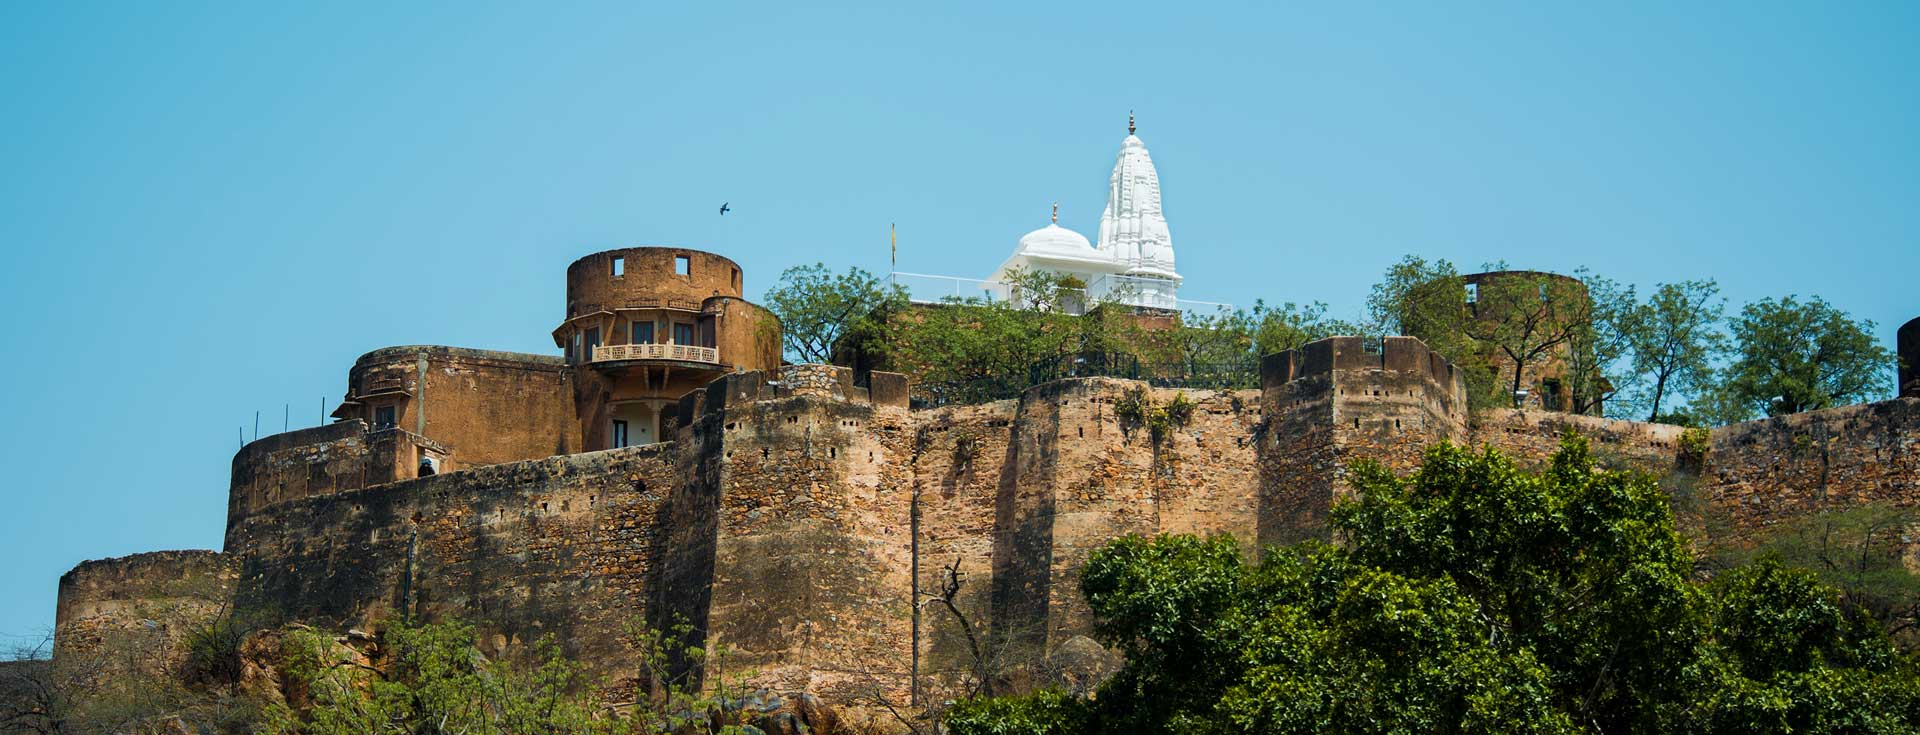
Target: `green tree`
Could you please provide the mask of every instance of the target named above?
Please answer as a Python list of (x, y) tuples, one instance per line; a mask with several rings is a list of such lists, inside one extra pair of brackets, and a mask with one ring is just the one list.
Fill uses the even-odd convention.
[(966, 702), (950, 709), (949, 730), (957, 735), (1013, 731), (1231, 733), (1614, 732), (1913, 732), (1920, 724), (1920, 675), (1913, 660), (1895, 652), (1875, 622), (1808, 573), (1769, 561), (1726, 571), (1707, 583), (1693, 580), (1694, 562), (1661, 491), (1649, 476), (1595, 469), (1585, 440), (1574, 436), (1539, 474), (1526, 472), (1494, 450), (1474, 451), (1444, 443), (1428, 451), (1419, 470), (1403, 478), (1374, 463), (1356, 463), (1348, 477), (1356, 496), (1337, 505), (1328, 522), (1339, 547), (1314, 540), (1269, 550), (1258, 565), (1245, 564), (1232, 538), (1125, 537), (1090, 555), (1081, 575), (1096, 637), (1125, 656), (1126, 665), (1091, 698), (1074, 703), (1053, 692)]
[(1465, 342), (1464, 321), (1467, 313), (1466, 284), (1452, 263), (1445, 260), (1428, 261), (1415, 255), (1408, 255), (1387, 270), (1381, 281), (1372, 286), (1367, 302), (1369, 330), (1376, 336), (1405, 335), (1419, 337), (1432, 348), (1452, 358), (1455, 352), (1465, 354), (1470, 346)]
[(1644, 377), (1644, 387), (1636, 398), (1646, 409), (1649, 421), (1658, 421), (1663, 417), (1662, 408), (1669, 398), (1690, 396), (1709, 386), (1712, 376), (1712, 363), (1725, 347), (1726, 337), (1719, 327), (1724, 311), (1724, 299), (1720, 298), (1717, 283), (1711, 280), (1691, 280), (1659, 285), (1646, 303), (1639, 305), (1625, 320), (1625, 332), (1631, 344), (1633, 371)]
[(1837, 590), (1845, 607), (1864, 609), (1886, 625), (1890, 635), (1907, 650), (1920, 650), (1920, 574), (1906, 565), (1910, 529), (1920, 522), (1920, 511), (1879, 502), (1792, 518), (1770, 527), (1753, 543), (1720, 550), (1709, 562), (1731, 568), (1771, 557), (1788, 566), (1811, 571), (1821, 582)]
[(1632, 394), (1640, 374), (1634, 368), (1632, 331), (1635, 318), (1640, 309), (1634, 287), (1592, 274), (1582, 269), (1575, 274), (1586, 285), (1591, 303), (1590, 312), (1575, 328), (1566, 345), (1566, 374), (1572, 399), (1571, 412), (1578, 414), (1600, 414), (1619, 416), (1628, 412), (1632, 402), (1620, 399)]
[[(1471, 317), (1463, 320), (1465, 335), (1487, 356), (1504, 358), (1503, 369), (1508, 371), (1501, 397), (1508, 399), (1515, 408), (1522, 406), (1521, 391), (1527, 388), (1526, 369), (1555, 355), (1572, 354), (1575, 340), (1596, 330), (1596, 308), (1590, 290), (1578, 282), (1550, 274), (1514, 271), (1477, 283)], [(1596, 376), (1602, 369), (1590, 354), (1577, 358), (1586, 361)], [(1489, 271), (1507, 271), (1505, 263), (1487, 264)], [(1599, 340), (1589, 340), (1589, 347)]]
[(780, 319), (784, 349), (789, 359), (799, 362), (822, 363), (830, 362), (837, 344), (842, 338), (883, 315), (905, 298), (899, 290), (860, 268), (850, 268), (843, 274), (835, 275), (823, 263), (788, 268), (781, 273), (778, 283), (767, 291), (764, 298), (767, 307)]
[(1734, 344), (1731, 363), (1725, 368), (1714, 403), (1719, 420), (1732, 423), (1760, 415), (1777, 416), (1827, 408), (1863, 400), (1891, 391), (1893, 358), (1873, 337), (1874, 322), (1854, 319), (1816, 296), (1803, 301), (1790, 296), (1778, 300), (1768, 299), (1746, 306), (1731, 325)]
[(1380, 281), (1372, 286), (1367, 302), (1367, 332), (1374, 336), (1406, 335), (1415, 337), (1459, 368), (1467, 384), (1470, 405), (1475, 408), (1504, 405), (1507, 401), (1497, 399), (1496, 376), (1484, 350), (1467, 334), (1467, 320), (1470, 316), (1466, 283), (1453, 264), (1445, 260), (1430, 261), (1409, 254), (1387, 270)]
[(614, 733), (641, 735), (748, 735), (758, 730), (748, 724), (766, 709), (756, 697), (743, 696), (739, 681), (723, 681), (703, 692), (686, 674), (672, 675), (676, 659), (709, 662), (708, 652), (672, 643), (679, 638), (645, 630), (631, 632), (641, 644), (639, 673), (653, 690), (637, 692), (637, 701), (614, 710), (601, 700), (599, 682), (593, 681), (549, 639), (538, 642), (529, 662), (487, 659), (476, 647), (473, 628), (461, 622), (418, 624), (395, 623), (382, 630), (373, 658), (306, 627), (289, 629), (282, 641), (288, 681), (309, 700), (299, 710), (277, 703), (268, 712), (267, 732), (306, 735), (361, 735), (372, 733), (499, 735), (597, 735)]
[(1270, 307), (1261, 301), (1256, 301), (1250, 316), (1256, 357), (1298, 348), (1314, 341), (1340, 335), (1366, 335), (1369, 331), (1362, 325), (1327, 316), (1328, 305), (1318, 302), (1302, 305), (1289, 302)]

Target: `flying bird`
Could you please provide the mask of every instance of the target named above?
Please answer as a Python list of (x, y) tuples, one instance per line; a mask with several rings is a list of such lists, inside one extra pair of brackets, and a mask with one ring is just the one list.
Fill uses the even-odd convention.
[(727, 214), (730, 211), (729, 202), (723, 202), (723, 205), (719, 209), (719, 214), (723, 216)]

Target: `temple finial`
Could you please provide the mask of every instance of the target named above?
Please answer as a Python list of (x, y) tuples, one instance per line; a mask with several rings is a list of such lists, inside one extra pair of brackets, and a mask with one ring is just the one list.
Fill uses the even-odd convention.
[(1051, 219), (1054, 224), (1057, 224), (1058, 220), (1058, 214), (1059, 206), (1057, 201), (1052, 203), (1052, 212)]
[(1136, 125), (1133, 111), (1129, 110), (1129, 116), (1128, 131), (1129, 135), (1134, 135), (1136, 131)]

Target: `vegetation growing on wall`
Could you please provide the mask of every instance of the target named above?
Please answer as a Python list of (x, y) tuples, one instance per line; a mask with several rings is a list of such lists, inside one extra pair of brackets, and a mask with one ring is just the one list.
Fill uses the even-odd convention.
[(1153, 443), (1159, 445), (1173, 432), (1189, 424), (1195, 405), (1183, 392), (1178, 392), (1165, 403), (1156, 402), (1144, 387), (1136, 386), (1127, 390), (1114, 404), (1115, 415), (1128, 430), (1145, 427)]

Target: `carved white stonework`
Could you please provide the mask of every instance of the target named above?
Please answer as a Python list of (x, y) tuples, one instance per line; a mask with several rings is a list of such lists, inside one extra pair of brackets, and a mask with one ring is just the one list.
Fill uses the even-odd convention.
[(1130, 118), (1129, 130), (1112, 172), (1107, 203), (1101, 219), (1097, 247), (1081, 235), (1058, 225), (1058, 209), (1056, 204), (1054, 223), (1021, 237), (1015, 251), (987, 281), (1003, 283), (1012, 270), (1045, 271), (1071, 275), (1087, 285), (1088, 295), (1095, 300), (1111, 300), (1138, 306), (1170, 309), (1177, 308), (1177, 292), (1181, 279), (1175, 270), (1170, 231), (1162, 210), (1158, 174), (1143, 142), (1134, 134)]
[(1155, 167), (1143, 142), (1137, 136), (1129, 134), (1125, 139), (1111, 176), (1107, 203), (1101, 219), (1097, 249), (1124, 265), (1126, 275), (1168, 278), (1177, 281), (1170, 231), (1162, 209), (1160, 185)]

